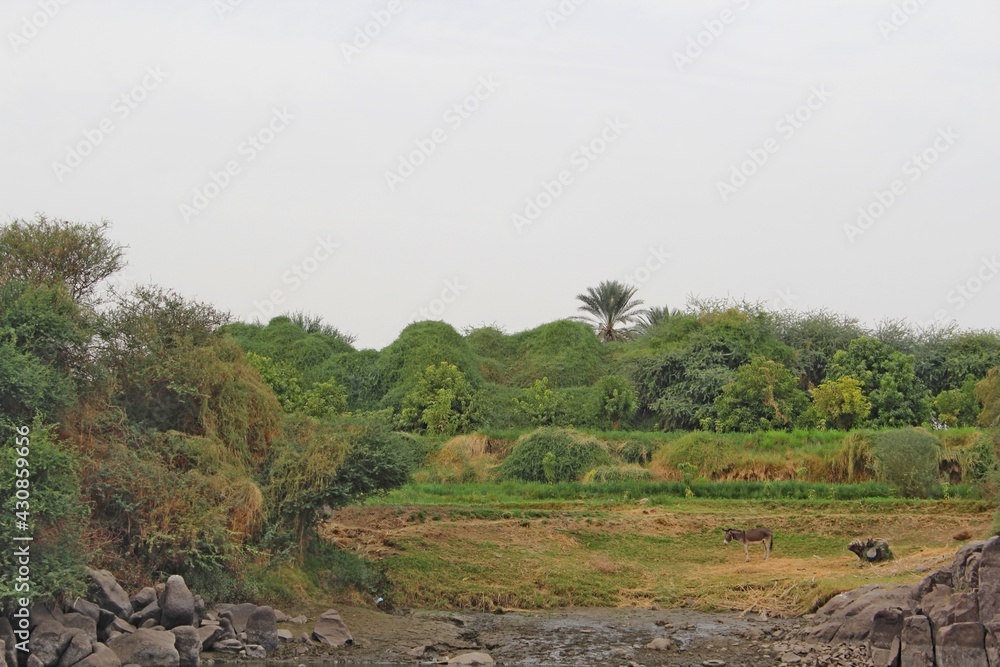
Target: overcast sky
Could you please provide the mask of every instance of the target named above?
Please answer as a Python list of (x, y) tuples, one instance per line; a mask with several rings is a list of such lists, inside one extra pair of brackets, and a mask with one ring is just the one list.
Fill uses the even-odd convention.
[(956, 320), (962, 327), (1000, 328), (997, 215), (1000, 91), (1000, 5), (994, 0), (740, 0), (712, 2), (633, 0), (336, 0), (173, 0), (159, 3), (109, 0), (7, 0), (0, 9), (0, 214), (4, 222), (40, 213), (77, 221), (111, 220), (114, 238), (130, 247), (123, 282), (155, 282), (253, 321), (288, 310), (307, 310), (358, 336), (358, 346), (382, 348), (416, 319), (442, 319), (458, 327), (496, 323), (511, 333), (576, 313), (575, 295), (605, 279), (629, 280), (648, 305), (683, 306), (688, 295), (744, 298), (802, 310), (826, 308), (873, 322), (892, 316), (919, 322)]

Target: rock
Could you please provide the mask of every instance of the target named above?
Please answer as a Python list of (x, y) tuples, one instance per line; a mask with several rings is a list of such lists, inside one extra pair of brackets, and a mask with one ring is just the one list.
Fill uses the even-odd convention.
[(985, 643), (989, 667), (1000, 666), (1000, 621), (993, 621), (985, 625), (986, 634)]
[(34, 654), (30, 654), (27, 659), (26, 663), (26, 667), (43, 667), (44, 663)]
[(489, 665), (496, 664), (494, 660), (489, 654), (482, 652), (471, 652), (458, 655), (449, 659), (447, 664), (452, 665)]
[(419, 658), (423, 657), (427, 652), (430, 647), (426, 645), (422, 645), (407, 651), (407, 655), (412, 657)]
[(30, 612), (30, 617), (31, 629), (46, 621), (53, 621), (62, 624), (62, 612), (56, 607), (52, 607), (42, 604), (36, 604), (31, 607)]
[(64, 615), (62, 624), (67, 628), (76, 628), (84, 631), (88, 638), (94, 642), (98, 641), (97, 630), (97, 624), (94, 619), (77, 612), (72, 612)]
[(187, 625), (194, 626), (196, 622), (195, 613), (194, 596), (188, 588), (183, 578), (179, 575), (172, 575), (167, 580), (164, 592), (159, 601), (159, 606), (161, 610), (160, 623), (168, 630), (175, 627)]
[(320, 642), (334, 647), (349, 645), (353, 643), (353, 637), (342, 620), (338, 612), (334, 610), (328, 610), (321, 615), (317, 621), (312, 634), (313, 637)]
[(252, 644), (245, 645), (246, 657), (250, 659), (262, 660), (266, 658), (266, 651), (263, 646)]
[(978, 587), (978, 572), (981, 553), (985, 545), (983, 541), (966, 543), (956, 553), (952, 564), (951, 571), (954, 589), (961, 590)]
[(244, 644), (237, 639), (227, 638), (215, 642), (212, 650), (216, 652), (238, 653), (244, 649)]
[(792, 652), (787, 652), (780, 657), (782, 664), (798, 664), (801, 662), (801, 658), (796, 654)]
[(122, 667), (122, 664), (116, 653), (102, 643), (94, 643), (92, 653), (81, 661), (77, 663), (75, 667)]
[(163, 628), (159, 624), (157, 620), (153, 618), (149, 618), (142, 623), (139, 627), (141, 629), (154, 629), (158, 627)]
[(304, 624), (308, 622), (308, 618), (303, 615), (298, 615), (298, 616), (288, 619), (288, 622), (296, 624)]
[(134, 611), (127, 595), (110, 572), (103, 570), (95, 570), (87, 567), (86, 572), (91, 599), (101, 608), (106, 610), (126, 621)]
[(239, 638), (233, 626), (229, 616), (220, 616), (219, 622), (223, 632), (221, 639), (231, 639), (238, 640)]
[(211, 651), (214, 644), (219, 641), (227, 637), (224, 629), (218, 625), (207, 625), (197, 629), (202, 651)]
[(290, 618), (287, 614), (282, 611), (275, 609), (274, 612), (277, 623), (282, 623), (289, 622)]
[(138, 627), (142, 627), (144, 623), (149, 620), (153, 620), (155, 624), (159, 624), (162, 616), (161, 610), (157, 601), (155, 599), (147, 605), (131, 615), (127, 621), (132, 625)]
[(114, 617), (111, 622), (103, 631), (99, 630), (99, 635), (106, 644), (110, 640), (112, 632), (117, 635), (126, 634), (130, 634), (136, 631), (136, 627), (117, 617)]
[(175, 637), (173, 633), (140, 628), (131, 634), (124, 634), (109, 641), (108, 646), (117, 656), (124, 665), (137, 664), (143, 667), (180, 667), (180, 656), (175, 647)]
[(900, 608), (893, 608), (889, 609), (881, 609), (874, 615), (869, 643), (870, 657), (877, 667), (887, 667), (896, 663), (899, 657), (899, 640), (901, 636), (904, 624), (904, 617)]
[(86, 631), (78, 628), (67, 629), (71, 638), (58, 663), (59, 667), (70, 667), (74, 665), (90, 655), (93, 651), (93, 647), (92, 642)]
[(247, 640), (247, 645), (259, 645), (269, 652), (275, 651), (279, 644), (277, 632), (276, 616), (273, 609), (268, 606), (257, 607), (248, 619), (246, 628)]
[(202, 647), (202, 641), (198, 629), (193, 626), (178, 626), (169, 631), (175, 635), (175, 648), (179, 655), (180, 667), (198, 667), (200, 663), (200, 654)]
[(4, 616), (0, 616), (0, 641), (3, 641), (5, 645), (4, 651), (0, 654), (5, 660), (0, 660), (0, 667), (6, 663), (6, 667), (17, 667), (16, 638), (14, 634), (13, 627), (8, 619)]
[(83, 598), (76, 598), (69, 607), (72, 613), (77, 613), (92, 619), (95, 623), (96, 628), (101, 620), (101, 609), (95, 604)]
[(918, 584), (913, 591), (912, 596), (913, 600), (920, 600), (935, 587), (941, 585), (953, 588), (953, 579), (950, 568), (948, 569), (940, 569), (928, 575), (922, 580)]
[(654, 638), (654, 639), (644, 646), (645, 649), (654, 650), (671, 650), (677, 647), (675, 645), (669, 638), (662, 637)]
[(286, 629), (278, 629), (277, 634), (279, 641), (290, 642), (294, 641), (294, 637), (291, 631)]
[(984, 627), (978, 623), (957, 623), (941, 628), (938, 633), (939, 640), (936, 646), (936, 658), (938, 667), (989, 667), (986, 656)]
[(817, 611), (814, 617), (815, 626), (804, 631), (803, 636), (814, 641), (833, 642), (859, 642), (867, 640), (870, 635), (875, 615), (879, 610), (898, 608), (905, 617), (913, 612), (916, 602), (912, 597), (912, 589), (906, 586), (886, 587), (876, 584), (872, 584), (836, 596)]
[(231, 619), (233, 626), (237, 633), (245, 631), (250, 615), (257, 609), (257, 605), (249, 603), (243, 603), (231, 607), (220, 614), (220, 618), (226, 615)]
[(199, 621), (206, 616), (206, 605), (204, 599), (199, 595), (194, 595), (194, 601), (195, 617), (196, 621)]
[(934, 650), (929, 619), (922, 615), (914, 615), (905, 619), (902, 633), (900, 650), (901, 664), (910, 667), (934, 667)]
[(61, 656), (72, 638), (71, 634), (59, 623), (54, 620), (45, 620), (35, 627), (31, 634), (29, 647), (32, 655), (37, 657), (45, 667), (55, 667), (59, 662)]
[(310, 645), (314, 644), (308, 633), (303, 632), (300, 636), (298, 641), (301, 643)]
[(994, 536), (984, 544), (979, 561), (979, 589), (980, 619), (984, 624), (993, 621), (1000, 607), (1000, 537)]
[(145, 587), (129, 599), (134, 610), (138, 610), (143, 609), (152, 603), (158, 601), (158, 597), (156, 591), (153, 587)]

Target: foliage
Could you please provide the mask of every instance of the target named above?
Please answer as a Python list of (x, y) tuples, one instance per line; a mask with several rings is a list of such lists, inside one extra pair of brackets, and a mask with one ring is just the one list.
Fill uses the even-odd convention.
[(872, 407), (869, 424), (878, 427), (896, 427), (920, 424), (929, 417), (930, 402), (928, 393), (917, 378), (914, 371), (914, 357), (895, 350), (888, 344), (875, 338), (863, 337), (851, 341), (846, 350), (837, 351), (829, 368), (829, 377), (834, 380), (849, 376), (856, 377)]
[(635, 334), (627, 327), (642, 314), (640, 307), (643, 301), (633, 298), (638, 288), (614, 280), (610, 281), (602, 281), (597, 288), (590, 287), (585, 294), (580, 294), (576, 298), (584, 304), (578, 309), (586, 312), (601, 342), (618, 342), (630, 340)]
[(847, 375), (836, 380), (827, 380), (809, 392), (813, 400), (813, 406), (816, 411), (829, 425), (842, 430), (849, 430), (866, 419), (870, 413), (872, 408), (870, 401), (864, 396), (860, 382), (855, 377)]
[(805, 394), (798, 388), (798, 381), (785, 366), (778, 362), (758, 357), (737, 369), (734, 380), (723, 388), (721, 395), (715, 399), (717, 414), (716, 429), (721, 432), (736, 431), (748, 432), (774, 430), (790, 430), (796, 418), (805, 409), (807, 401)]
[(977, 424), (984, 428), (991, 428), (1000, 427), (1000, 365), (990, 370), (985, 378), (975, 385), (975, 397), (983, 408), (977, 419)]
[[(570, 430), (544, 428), (535, 431), (518, 440), (511, 452), (495, 471), (499, 480), (514, 479), (524, 481), (558, 482), (576, 480), (589, 470), (601, 465), (613, 465), (614, 459), (597, 439)], [(550, 455), (547, 474), (544, 461)]]
[(909, 498), (927, 498), (939, 494), (938, 463), (941, 447), (939, 441), (928, 432), (917, 428), (882, 431), (873, 437), (872, 451), (881, 480), (895, 488), (903, 496)]
[[(13, 423), (2, 419), (0, 428), (0, 541), (5, 547), (0, 554), (0, 612), (12, 612), (18, 598), (30, 598), (33, 602), (53, 601), (68, 595), (82, 594), (85, 590), (83, 577), (87, 554), (83, 541), (83, 521), (86, 515), (85, 506), (79, 502), (80, 490), (76, 456), (60, 447), (55, 440), (53, 427), (45, 426), (40, 421)], [(19, 582), (15, 548), (30, 545), (30, 589), (25, 589), (23, 580)], [(15, 537), (28, 534), (34, 538), (30, 543), (15, 541)], [(22, 520), (30, 525), (30, 533), (16, 525)], [(27, 500), (19, 500), (16, 493), (19, 489), (27, 494)], [(28, 465), (18, 465), (19, 460)]]
[(976, 399), (975, 392), (976, 381), (970, 377), (960, 388), (944, 390), (937, 395), (933, 402), (933, 410), (937, 420), (942, 424), (950, 428), (970, 426), (975, 423), (980, 411), (980, 407)]
[(520, 397), (515, 399), (515, 403), (520, 411), (525, 415), (531, 424), (538, 426), (554, 425), (559, 407), (559, 398), (549, 386), (548, 378), (544, 377), (536, 382), (530, 387), (523, 390)]
[(629, 465), (600, 466), (589, 471), (582, 477), (582, 482), (586, 484), (599, 483), (622, 482), (646, 482), (652, 480), (652, 472), (647, 468), (635, 464)]
[(18, 279), (34, 285), (54, 286), (59, 285), (65, 286), (74, 301), (92, 297), (97, 285), (124, 267), (124, 247), (106, 237), (111, 225), (106, 220), (96, 224), (51, 219), (39, 214), (34, 220), (28, 221), (18, 219), (0, 228), (0, 283)]
[(308, 389), (303, 389), (295, 370), (286, 362), (275, 362), (266, 357), (250, 352), (246, 355), (248, 362), (260, 373), (263, 380), (274, 392), (286, 413), (300, 413), (317, 418), (331, 417), (347, 411), (347, 393), (333, 380), (315, 383)]
[(378, 364), (380, 383), (387, 391), (380, 401), (380, 407), (400, 409), (406, 396), (412, 392), (429, 366), (445, 363), (455, 366), (471, 387), (478, 387), (482, 381), (477, 357), (466, 340), (451, 326), (443, 322), (424, 321), (408, 325), (395, 341), (379, 353)]
[(613, 430), (618, 431), (621, 420), (630, 418), (635, 414), (638, 407), (636, 393), (630, 381), (623, 377), (616, 375), (609, 375), (600, 379), (597, 384), (597, 389), (599, 393), (598, 417), (611, 422)]
[(516, 348), (516, 356), (508, 360), (510, 382), (519, 386), (525, 386), (545, 376), (555, 388), (586, 386), (593, 384), (601, 374), (604, 363), (602, 346), (588, 326), (582, 323), (565, 320), (558, 320), (510, 337)]
[(425, 430), (430, 433), (452, 435), (467, 430), (475, 419), (472, 388), (456, 366), (447, 362), (442, 362), (437, 365), (428, 366), (420, 376), (417, 383), (404, 399), (400, 415), (401, 421), (405, 428)]

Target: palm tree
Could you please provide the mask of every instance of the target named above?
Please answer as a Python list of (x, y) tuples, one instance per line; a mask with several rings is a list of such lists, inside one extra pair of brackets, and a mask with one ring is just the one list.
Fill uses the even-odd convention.
[(637, 333), (644, 334), (661, 323), (666, 321), (672, 316), (678, 314), (677, 311), (671, 311), (667, 305), (662, 307), (653, 307), (641, 313), (636, 326)]
[(625, 341), (632, 338), (632, 331), (626, 327), (644, 312), (638, 307), (644, 302), (633, 298), (637, 288), (617, 281), (602, 281), (597, 288), (588, 288), (586, 294), (581, 294), (576, 297), (585, 304), (578, 309), (590, 314), (590, 318), (583, 318), (592, 324), (602, 342)]

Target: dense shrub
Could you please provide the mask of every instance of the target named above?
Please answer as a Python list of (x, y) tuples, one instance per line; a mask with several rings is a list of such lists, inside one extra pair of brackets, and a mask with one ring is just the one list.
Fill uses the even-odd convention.
[(497, 478), (501, 480), (515, 480), (545, 482), (577, 481), (584, 473), (598, 466), (615, 464), (614, 459), (597, 439), (569, 430), (550, 428), (542, 428), (522, 437), (515, 445), (512, 451), (497, 469)]
[(582, 479), (583, 483), (637, 482), (646, 482), (652, 480), (652, 473), (648, 468), (644, 468), (638, 465), (616, 465), (614, 466), (600, 466), (591, 470), (584, 475)]
[(873, 439), (873, 457), (877, 464), (881, 480), (895, 488), (903, 497), (926, 498), (938, 495), (940, 488), (938, 473), (938, 464), (941, 448), (939, 440), (926, 431), (917, 427), (886, 431), (876, 434)]

